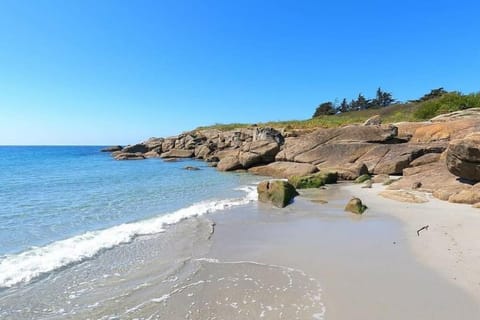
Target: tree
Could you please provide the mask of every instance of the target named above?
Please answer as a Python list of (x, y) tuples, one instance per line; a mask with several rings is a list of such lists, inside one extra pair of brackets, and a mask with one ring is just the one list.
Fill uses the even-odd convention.
[(380, 87), (377, 90), (375, 99), (372, 100), (371, 105), (373, 107), (385, 107), (390, 105), (395, 101), (393, 98), (391, 93), (383, 91)]
[(448, 93), (443, 87), (439, 87), (441, 88), (433, 89), (428, 93), (423, 96), (419, 99), (414, 101), (415, 102), (421, 102), (429, 100), (440, 97), (445, 94)]
[(337, 107), (338, 112), (344, 113), (349, 111), (350, 107), (350, 106), (346, 99), (344, 98), (338, 108)]
[(362, 94), (359, 94), (357, 100), (356, 99), (357, 110), (361, 110), (368, 109), (370, 106), (370, 100), (366, 99)]
[(313, 118), (316, 117), (324, 115), (331, 115), (335, 114), (335, 110), (334, 105), (333, 103), (329, 101), (330, 102), (325, 102), (319, 105), (316, 109), (315, 113), (313, 114)]

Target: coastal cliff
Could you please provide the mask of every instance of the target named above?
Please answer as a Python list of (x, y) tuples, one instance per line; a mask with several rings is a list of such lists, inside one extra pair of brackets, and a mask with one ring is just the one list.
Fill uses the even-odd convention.
[(395, 176), (402, 177), (389, 181), (388, 189), (408, 192), (412, 190), (432, 193), (434, 197), (456, 203), (468, 203), (480, 208), (480, 184), (476, 184), (480, 179), (480, 109), (471, 109), (445, 114), (424, 122), (403, 122), (391, 124), (382, 124), (378, 116), (368, 120), (363, 124), (351, 125), (335, 128), (319, 128), (313, 131), (296, 131), (277, 128), (254, 126), (224, 131), (216, 129), (205, 129), (186, 132), (174, 137), (155, 138), (111, 152), (114, 158), (120, 160), (137, 160), (156, 157), (161, 158), (195, 158), (204, 160), (221, 171), (246, 170), (251, 173), (279, 178), (308, 175), (317, 172), (336, 172), (341, 180), (356, 180), (360, 175)]

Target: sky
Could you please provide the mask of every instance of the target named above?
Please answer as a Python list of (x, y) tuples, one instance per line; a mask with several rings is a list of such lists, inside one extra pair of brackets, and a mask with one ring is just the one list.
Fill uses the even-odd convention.
[(187, 0), (75, 0), (0, 0), (0, 145), (101, 145), (134, 143), (153, 136), (170, 136), (202, 125), (237, 122), (255, 123), (273, 120), (305, 119), (311, 117), (318, 103), (343, 98), (351, 99), (361, 93), (371, 98), (379, 86), (400, 100), (414, 99), (437, 87), (469, 93), (480, 91), (480, 69), (480, 1), (349, 1)]

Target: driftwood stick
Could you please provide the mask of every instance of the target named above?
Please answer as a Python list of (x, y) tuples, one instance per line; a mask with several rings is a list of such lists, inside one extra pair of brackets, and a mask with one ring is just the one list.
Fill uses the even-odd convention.
[(421, 231), (426, 230), (428, 230), (429, 226), (430, 225), (425, 225), (427, 226), (424, 226), (421, 228), (417, 230), (417, 236), (419, 236)]

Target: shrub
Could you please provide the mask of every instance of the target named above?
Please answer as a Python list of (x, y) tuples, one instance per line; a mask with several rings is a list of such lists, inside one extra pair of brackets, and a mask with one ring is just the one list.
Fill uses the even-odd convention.
[(480, 93), (475, 93), (464, 95), (459, 92), (451, 92), (442, 95), (442, 96), (419, 103), (418, 109), (415, 112), (415, 117), (422, 120), (429, 119), (438, 115), (455, 111), (471, 108), (475, 108), (480, 107)]

